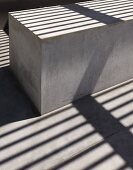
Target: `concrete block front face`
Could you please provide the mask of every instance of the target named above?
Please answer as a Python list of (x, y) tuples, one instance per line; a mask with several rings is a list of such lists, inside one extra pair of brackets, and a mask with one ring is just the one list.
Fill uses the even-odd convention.
[(14, 73), (27, 93), (38, 109), (40, 112), (41, 104), (41, 69), (40, 71), (41, 63), (41, 46), (40, 39), (37, 38), (32, 32), (28, 32), (20, 23), (11, 16), (10, 17), (10, 42), (9, 40), (10, 48), (10, 59), (11, 57), (10, 64), (12, 69)]
[[(123, 2), (125, 1), (109, 1), (108, 3), (101, 1), (84, 2), (61, 6), (55, 6), (47, 8), (42, 8), (18, 12), (10, 13), (10, 49), (11, 67), (33, 102), (41, 114), (43, 114), (63, 106), (85, 95), (99, 91), (132, 78), (133, 74), (133, 18), (130, 12), (132, 3), (129, 1)], [(126, 4), (130, 4), (130, 10), (129, 8)], [(112, 7), (110, 5), (114, 3)]]

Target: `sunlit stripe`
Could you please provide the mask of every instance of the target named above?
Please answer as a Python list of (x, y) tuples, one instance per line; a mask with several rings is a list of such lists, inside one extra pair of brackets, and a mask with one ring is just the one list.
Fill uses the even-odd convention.
[(80, 22), (80, 23), (84, 21), (89, 21), (92, 19), (90, 18), (80, 18), (78, 19), (67, 21), (55, 23), (51, 24), (53, 23), (50, 24), (39, 26), (31, 28), (29, 29), (32, 31), (36, 31), (36, 30), (50, 28), (51, 30), (51, 27), (55, 27), (64, 25), (71, 24), (73, 25), (75, 23)]
[[(48, 16), (49, 13), (51, 16), (52, 12), (50, 11), (51, 12), (46, 12), (45, 9), (43, 10), (41, 10), (35, 13), (31, 14), (22, 15), (18, 16), (16, 16), (14, 17), (18, 19), (23, 18), (30, 17), (31, 15), (31, 17), (39, 15), (43, 15)], [(70, 11), (68, 10), (70, 9), (65, 8), (58, 10), (54, 10), (53, 13), (56, 14), (57, 13), (58, 14), (60, 12)]]
[[(71, 13), (74, 13), (74, 12), (69, 10), (64, 12), (57, 12), (57, 13), (48, 14), (48, 15), (46, 15), (44, 14), (44, 15), (38, 15), (38, 16), (34, 16), (32, 17), (32, 16), (31, 17), (27, 17), (27, 18), (20, 18), (20, 19), (18, 19), (18, 21), (21, 21), (21, 22), (26, 20), (30, 20), (30, 19), (33, 20), (33, 19), (37, 19), (41, 17), (45, 17), (46, 19), (47, 17), (52, 17), (52, 16), (54, 17), (54, 16), (58, 16), (59, 17), (60, 15), (63, 15), (63, 14), (71, 14)], [(59, 15), (59, 16), (58, 16)]]
[(106, 6), (103, 8), (91, 8), (89, 9), (93, 9), (97, 11), (100, 10), (100, 12), (108, 12), (113, 11), (111, 12), (116, 11), (118, 11), (126, 9), (130, 8), (128, 9), (132, 8), (133, 3), (129, 4), (131, 5), (127, 4), (123, 5), (124, 4), (118, 5), (116, 7), (116, 5), (109, 7), (111, 6), (107, 7)]
[(108, 7), (114, 5), (116, 6), (122, 4), (129, 4), (132, 2), (124, 1), (123, 2), (119, 1), (121, 2), (113, 1), (110, 3), (106, 2), (108, 3), (99, 3), (99, 5), (97, 4), (95, 5), (91, 4), (93, 5), (88, 4), (90, 5), (86, 4), (82, 5), (85, 7), (97, 8), (98, 7), (99, 8), (104, 7)]
[(129, 12), (129, 13), (120, 14), (113, 16), (117, 18), (127, 17), (131, 15), (133, 15), (133, 12)]
[[(92, 1), (87, 1), (83, 2), (85, 1), (77, 3), (76, 4), (84, 5), (85, 4), (91, 5), (95, 4), (93, 5), (104, 4), (108, 4), (114, 2), (114, 0), (96, 0)], [(129, 0), (115, 0), (115, 2), (125, 2), (129, 1), (130, 2)]]
[(31, 9), (19, 11), (10, 12), (11, 15), (14, 16), (20, 15), (23, 14), (28, 14), (33, 13), (37, 11), (37, 12), (41, 10), (45, 9), (45, 11), (51, 11), (55, 9), (61, 9), (65, 7), (59, 6), (52, 6), (50, 7), (45, 7), (33, 9)]
[(74, 12), (72, 13), (65, 14), (58, 16), (54, 16), (45, 18), (45, 17), (40, 18), (32, 20), (23, 21), (20, 23), (25, 24), (35, 23), (41, 21), (49, 21), (49, 20), (53, 21), (53, 19), (61, 19), (62, 17), (62, 19), (67, 17), (74, 16), (83, 16), (85, 15), (80, 15), (80, 14), (75, 12), (74, 14)]
[(100, 27), (106, 24), (100, 23), (96, 23), (94, 24), (85, 26), (76, 28), (69, 29), (67, 30), (63, 30), (59, 32), (54, 32), (49, 34), (39, 35), (40, 40), (41, 39), (53, 37), (61, 35), (70, 33), (75, 32), (81, 31), (87, 29), (98, 27)]
[(38, 22), (29, 24), (25, 24), (26, 27), (32, 27), (45, 24), (49, 24), (53, 23), (62, 22), (69, 20), (69, 21), (72, 20), (83, 18), (85, 18), (85, 16), (81, 15), (73, 15), (75, 16), (70, 16), (63, 18), (52, 19), (54, 20), (51, 19), (51, 20), (44, 21), (46, 20)]
[(78, 27), (82, 26), (83, 28), (83, 26), (88, 24), (88, 25), (97, 23), (99, 21), (93, 20), (88, 20), (90, 21), (86, 21), (82, 22), (69, 25), (62, 26), (58, 27), (55, 27), (50, 29), (46, 29), (38, 31), (34, 31), (34, 35), (35, 33), (36, 35), (49, 33), (55, 31), (59, 32), (63, 29), (67, 29), (65, 30), (70, 29), (74, 27)]

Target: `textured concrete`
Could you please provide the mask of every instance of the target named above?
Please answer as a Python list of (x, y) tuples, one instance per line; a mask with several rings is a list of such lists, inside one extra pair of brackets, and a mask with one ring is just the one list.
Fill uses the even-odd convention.
[[(1, 166), (0, 170), (71, 170), (120, 170), (133, 170), (133, 80), (130, 80), (120, 85), (113, 87), (107, 90), (88, 96), (73, 103), (61, 109), (43, 116), (9, 124), (7, 123), (1, 127), (0, 134), (0, 148), (1, 152), (0, 156)], [(25, 108), (25, 112), (29, 109), (28, 105), (23, 106), (19, 104), (20, 110), (16, 110), (16, 114), (20, 115), (24, 114), (21, 110)], [(21, 94), (18, 88), (15, 88), (17, 93)], [(8, 95), (6, 95), (8, 101), (10, 103), (12, 99), (8, 99)], [(13, 118), (12, 113), (10, 112), (12, 118)], [(17, 108), (18, 103), (16, 103)], [(1, 92), (0, 95), (2, 97)]]
[[(119, 0), (117, 1), (108, 1), (110, 2), (100, 1), (85, 2), (62, 6), (57, 6), (10, 13), (10, 45), (11, 67), (17, 77), (35, 105), (41, 114), (43, 114), (65, 105), (76, 99), (91, 93), (99, 91), (126, 80), (132, 78), (133, 74), (133, 55), (132, 51), (133, 47), (133, 18), (131, 15), (130, 11), (133, 11), (133, 2)], [(112, 5), (113, 3), (113, 7), (109, 7)]]

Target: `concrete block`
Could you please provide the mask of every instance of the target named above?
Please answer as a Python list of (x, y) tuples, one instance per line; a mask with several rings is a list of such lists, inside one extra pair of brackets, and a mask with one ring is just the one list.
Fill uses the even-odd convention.
[(68, 5), (50, 7), (14, 12), (9, 14), (10, 34), (10, 53), (11, 67), (13, 71), (37, 108), (41, 114), (43, 114), (63, 106), (85, 95), (99, 91), (129, 79), (133, 77), (133, 18), (130, 11), (133, 11), (132, 2), (128, 1), (112, 1), (107, 2), (101, 1), (82, 2)]
[(8, 31), (8, 12), (14, 11), (23, 10), (34, 8), (44, 7), (53, 5), (66, 4), (72, 3), (80, 1), (81, 0), (66, 0), (68, 1), (64, 0), (0, 0), (0, 29), (4, 29), (7, 33)]

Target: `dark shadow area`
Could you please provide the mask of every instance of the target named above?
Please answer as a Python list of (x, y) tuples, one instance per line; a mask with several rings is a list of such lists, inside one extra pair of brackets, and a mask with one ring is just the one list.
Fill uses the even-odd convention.
[(73, 3), (85, 1), (86, 0), (22, 0), (24, 1), (20, 0), (0, 0), (0, 7), (1, 7), (0, 9), (8, 9), (8, 11), (15, 10), (20, 10), (34, 8), (48, 6), (60, 5)]
[(9, 28), (8, 19), (7, 19), (3, 29), (8, 36), (9, 34)]
[(35, 117), (38, 115), (34, 108), (30, 102), (28, 98), (21, 88), (20, 84), (17, 81), (13, 75), (9, 67), (10, 63), (9, 54), (9, 38), (2, 29), (1, 31), (0, 29), (0, 126), (2, 126), (9, 123), (18, 121), (26, 119)]
[[(80, 128), (84, 127), (85, 125), (90, 124), (95, 128), (91, 133), (82, 134), (76, 139), (71, 141), (64, 145), (59, 147), (55, 147), (54, 150), (49, 153), (44, 152), (44, 156), (42, 156), (35, 160), (28, 163), (22, 163), (21, 168), (18, 168), (18, 170), (22, 170), (32, 168), (42, 162), (44, 162), (57, 155), (61, 153), (66, 151), (71, 148), (75, 147), (78, 143), (82, 143), (86, 139), (88, 139), (95, 134), (98, 133), (103, 136), (103, 141), (100, 141), (94, 145), (84, 150), (83, 151), (81, 147), (79, 153), (75, 155), (71, 155), (65, 160), (59, 163), (55, 163), (56, 165), (49, 169), (53, 170), (62, 169), (67, 166), (72, 164), (88, 154), (98, 149), (107, 143), (112, 147), (114, 151), (100, 158), (96, 161), (92, 161), (91, 165), (87, 166), (87, 161), (84, 170), (89, 170), (93, 168), (97, 167), (101, 164), (111, 159), (113, 156), (118, 155), (123, 159), (125, 163), (124, 167), (129, 167), (133, 168), (133, 160), (132, 162), (133, 154), (132, 150), (133, 146), (133, 135), (130, 133), (128, 128), (124, 127), (119, 121), (120, 120), (115, 118), (111, 115), (111, 111), (107, 111), (102, 105), (96, 101), (94, 97), (89, 95), (73, 103), (74, 107), (75, 107), (80, 111), (76, 114), (63, 119), (62, 121), (58, 121), (54, 123), (47, 127), (32, 133), (24, 137), (23, 136), (17, 140), (14, 140), (11, 144), (11, 142), (3, 147), (0, 147), (1, 151), (6, 150), (22, 142), (22, 143), (31, 138), (47, 133), (51, 129), (53, 129), (60, 125), (68, 122), (76, 118), (80, 115), (84, 116), (86, 121), (79, 123), (73, 127), (68, 129), (64, 128), (63, 132), (56, 134), (51, 137), (37, 143), (25, 149), (14, 154), (1, 161), (1, 165), (7, 164), (11, 161), (16, 159), (19, 157), (24, 157), (26, 153), (31, 153), (40, 148), (46, 146), (51, 142), (53, 142), (66, 135), (68, 135), (74, 131), (78, 129), (80, 133)], [(54, 119), (58, 114), (62, 114), (63, 110), (61, 112), (57, 112), (52, 115)], [(50, 118), (49, 116), (41, 119), (39, 120), (44, 122)], [(130, 115), (126, 114), (124, 115), (128, 117)], [(124, 104), (119, 106), (119, 107), (123, 107)], [(27, 128), (29, 124), (23, 128)], [(114, 110), (118, 108), (114, 107)], [(38, 123), (37, 121), (33, 123)], [(133, 111), (130, 113), (133, 114)], [(132, 101), (129, 102), (133, 102), (133, 99)], [(20, 130), (22, 129), (17, 129)], [(15, 132), (10, 132), (13, 133)]]
[(14, 77), (9, 67), (5, 67), (0, 69), (0, 126), (4, 125), (9, 123), (18, 121), (31, 118), (38, 116), (33, 108), (32, 104), (30, 103), (28, 98), (25, 94), (20, 87), (19, 83), (17, 81)]
[[(129, 166), (133, 169), (133, 152), (131, 152), (131, 149), (133, 149), (133, 135), (129, 132), (127, 128), (123, 126), (120, 122), (111, 115), (111, 111), (112, 112), (128, 104), (133, 102), (133, 99), (121, 105), (107, 111), (102, 105), (103, 104), (110, 102), (116, 99), (117, 98), (121, 97), (121, 95), (106, 101), (100, 104), (92, 97), (90, 96), (84, 97), (81, 103), (81, 100), (74, 102), (73, 103), (73, 104), (78, 110), (88, 121), (91, 125), (95, 127), (95, 130), (101, 134), (105, 140), (106, 141), (114, 148), (114, 152), (120, 155), (125, 161), (127, 166)], [(83, 77), (75, 95), (76, 96), (80, 93), (85, 85), (89, 87), (91, 86), (91, 90), (90, 93), (93, 93), (94, 89), (108, 59), (109, 55), (112, 51), (112, 50), (111, 46), (107, 51), (104, 52), (104, 56), (99, 56), (101, 59), (97, 65), (94, 61), (94, 60), (93, 56), (90, 61)], [(96, 11), (80, 6), (76, 4), (72, 4), (69, 9), (70, 9), (83, 14), (86, 16), (90, 17), (106, 24), (110, 24), (121, 21), (123, 20), (119, 19), (118, 19)], [(112, 136), (118, 131), (126, 131), (126, 136), (120, 136), (120, 138), (117, 142), (112, 140), (108, 140), (108, 137)], [(56, 167), (55, 169), (58, 169), (63, 167), (71, 162), (87, 153), (89, 151), (85, 150), (87, 151), (81, 153), (81, 154), (77, 155), (72, 158)], [(105, 161), (109, 157), (105, 157), (99, 161), (94, 163), (90, 166), (86, 167), (84, 170), (92, 169), (99, 164)], [(98, 72), (99, 73), (92, 72), (93, 68), (97, 68)], [(133, 114), (133, 109), (129, 114), (129, 115)], [(131, 93), (133, 92), (132, 90), (128, 92)], [(93, 77), (93, 74), (95, 78), (91, 78)], [(108, 156), (111, 157), (112, 155)]]
[[(110, 113), (111, 113), (111, 111), (107, 111), (96, 101), (91, 97), (84, 97), (84, 99), (82, 99), (82, 102), (78, 101), (73, 103), (74, 105), (79, 111), (95, 128), (103, 137), (104, 137), (105, 141), (108, 135), (110, 136), (114, 134), (119, 130), (120, 131), (126, 131), (126, 136), (121, 136), (121, 137), (118, 142), (118, 144), (116, 141), (108, 140), (107, 141), (114, 149), (114, 151), (118, 154), (125, 160), (126, 164), (132, 168), (133, 168), (133, 152), (131, 151), (133, 148), (133, 135), (129, 132), (127, 128), (122, 125), (119, 121), (120, 120), (115, 119)], [(97, 165), (95, 164), (84, 169), (87, 170), (93, 168)], [(128, 102), (133, 103), (133, 99), (130, 101)], [(130, 114), (133, 114), (133, 110), (132, 110)], [(122, 107), (124, 105), (122, 105), (118, 107)], [(114, 110), (119, 108), (117, 107)], [(91, 109), (91, 113), (90, 115), (90, 111)], [(128, 116), (127, 114), (126, 116)]]
[(49, 118), (53, 117), (59, 114), (61, 114), (59, 113), (68, 109), (70, 108), (68, 108), (66, 109), (64, 109), (59, 112), (54, 113), (56, 114), (49, 115), (45, 115), (45, 117), (40, 119), (38, 119), (34, 121), (31, 122), (31, 123), (18, 127), (20, 128), (11, 129), (11, 131), (8, 131), (8, 132), (1, 135), (0, 136), (0, 137), (4, 137), (11, 134), (19, 131), (20, 130), (27, 129), (25, 128), (29, 127), (33, 125), (37, 125), (36, 124), (46, 120)]
[(117, 23), (123, 20), (119, 19), (120, 18), (115, 18), (111, 16), (101, 13), (98, 11), (94, 11), (93, 9), (89, 9), (80, 5), (76, 4), (70, 4), (69, 6), (67, 5), (63, 6), (70, 9), (71, 10), (79, 13), (86, 16), (86, 17), (90, 17), (91, 19), (98, 20), (100, 22), (107, 24), (112, 24)]
[[(78, 110), (95, 129), (96, 131), (102, 135), (105, 140), (106, 141), (111, 145), (114, 150), (115, 154), (119, 154), (125, 161), (127, 166), (129, 166), (133, 169), (133, 152), (130, 151), (133, 149), (133, 136), (128, 130), (128, 128), (124, 127), (120, 122), (111, 115), (111, 111), (112, 112), (128, 104), (133, 102), (133, 99), (112, 109), (108, 111), (101, 105), (112, 101), (116, 99), (117, 98), (121, 97), (122, 93), (121, 95), (106, 101), (100, 104), (94, 98), (89, 95), (78, 101), (74, 102), (73, 103), (73, 104)], [(84, 87), (84, 86), (89, 88), (91, 87), (90, 93), (93, 93), (94, 90), (98, 80), (105, 66), (109, 56), (113, 49), (110, 47), (106, 52), (103, 46), (104, 53), (104, 56), (98, 56), (102, 60), (99, 60), (99, 63), (94, 62), (94, 58), (92, 57), (89, 63), (84, 75), (82, 79), (75, 95), (76, 96), (81, 94)], [(86, 16), (90, 17), (106, 24), (110, 24), (121, 21), (123, 20), (119, 19), (118, 19), (96, 11), (91, 10), (76, 4), (72, 4), (69, 9), (70, 9), (83, 14)], [(55, 169), (59, 169), (81, 157), (85, 154), (91, 149), (84, 151), (65, 162), (55, 167)], [(120, 139), (116, 141), (110, 140), (107, 138), (114, 135), (114, 134), (119, 131), (126, 131), (126, 136), (120, 136)], [(112, 154), (108, 156), (107, 156), (99, 161), (95, 162), (91, 166), (87, 166), (84, 170), (92, 169), (107, 159), (112, 156)], [(93, 68), (97, 68), (98, 72), (99, 73), (92, 72)], [(133, 114), (133, 109), (129, 114), (129, 115)], [(131, 93), (133, 92), (132, 90), (128, 92)], [(126, 117), (128, 114), (124, 116)], [(94, 74), (94, 79), (93, 77)]]
[[(18, 144), (28, 141), (30, 139), (32, 140), (39, 135), (49, 133), (49, 130), (53, 129), (54, 132), (52, 136), (44, 138), (40, 140), (38, 139), (37, 143), (34, 143), (26, 148), (19, 150), (11, 155), (7, 156), (1, 160), (1, 165), (12, 164), (9, 162), (21, 157), (23, 158), (27, 153), (31, 153), (38, 149), (42, 148), (44, 150), (44, 154), (40, 156), (38, 150), (38, 158), (33, 160), (31, 155), (31, 160), (27, 162), (22, 162), (20, 161), (18, 165), (16, 160), (16, 165), (20, 166), (17, 170), (24, 170), (31, 169), (43, 162), (48, 161), (58, 154), (63, 153), (69, 149), (74, 147), (85, 139), (89, 140), (90, 137), (96, 133), (100, 134), (104, 139), (92, 145), (85, 149), (80, 148), (75, 155), (69, 151), (69, 156), (65, 159), (60, 159), (59, 163), (52, 161), (56, 164), (48, 170), (58, 170), (68, 166), (74, 163), (88, 154), (96, 150), (101, 147), (106, 143), (113, 148), (112, 152), (105, 155), (97, 160), (92, 161), (90, 165), (86, 165), (82, 170), (90, 170), (96, 168), (116, 155), (123, 159), (125, 163), (122, 167), (118, 168), (120, 170), (129, 167), (133, 170), (133, 136), (129, 129), (133, 126), (131, 125), (127, 127), (123, 125), (120, 121), (122, 119), (127, 118), (133, 114), (133, 110), (124, 114), (118, 118), (112, 117), (112, 112), (124, 107), (129, 104), (133, 103), (133, 99), (128, 100), (121, 104), (114, 106), (110, 109), (105, 109), (103, 105), (113, 101), (120, 98), (124, 96), (133, 93), (131, 89), (125, 92), (121, 91), (120, 95), (107, 99), (100, 103), (97, 101), (97, 97), (100, 97), (107, 94), (115, 89), (116, 90), (129, 84), (127, 83), (102, 93), (94, 97), (90, 95), (86, 96), (79, 100), (73, 102), (73, 107), (77, 108), (77, 113), (73, 115), (70, 115), (66, 118), (59, 120), (53, 121), (44, 128), (39, 127), (35, 132), (32, 132), (11, 141), (0, 148), (1, 151), (11, 149), (11, 147), (18, 146)], [(13, 76), (8, 66), (0, 70), (0, 118), (1, 116), (0, 123), (2, 125), (15, 121), (31, 118), (36, 116), (28, 99), (21, 90), (19, 85)], [(101, 42), (101, 50), (104, 50), (104, 53), (101, 52), (100, 60), (99, 59), (95, 52), (90, 59), (82, 79), (75, 95), (75, 96), (80, 95), (82, 96), (82, 89), (89, 87), (90, 93), (91, 94), (95, 88), (98, 80), (105, 66), (108, 59), (109, 55), (112, 51), (113, 47), (109, 47), (105, 49)], [(62, 114), (65, 109), (55, 113), (51, 115), (46, 115), (46, 116), (11, 130), (1, 135), (3, 138), (30, 127), (33, 125), (38, 125), (36, 124), (42, 122), (44, 123), (50, 119)], [(70, 142), (66, 143), (65, 142), (61, 145), (57, 142), (59, 138), (63, 138), (64, 136), (74, 132), (76, 129), (81, 135), (74, 139)], [(91, 17), (107, 24), (109, 18), (109, 22), (114, 22), (116, 20), (107, 16), (96, 13), (94, 13), (91, 9), (90, 13)], [(63, 126), (64, 123), (70, 123), (69, 121), (76, 119), (78, 116), (82, 116), (86, 120), (83, 122), (79, 122), (71, 127)], [(88, 124), (92, 125), (95, 129), (91, 132), (87, 132), (86, 134), (82, 134), (80, 128), (81, 128)], [(57, 143), (54, 148), (46, 153), (43, 147), (48, 146), (48, 144), (53, 142)], [(63, 130), (56, 134), (55, 128), (60, 125), (62, 125)], [(83, 14), (81, 8), (74, 5), (74, 11), (78, 10)], [(94, 68), (97, 68), (98, 73), (93, 72)], [(93, 55), (99, 62), (95, 63)], [(69, 135), (66, 139), (70, 139)], [(85, 11), (84, 15), (87, 15)], [(102, 17), (98, 18), (98, 15)], [(65, 108), (68, 110), (71, 108)], [(45, 164), (44, 167), (45, 170)]]
[[(114, 90), (121, 88), (131, 83), (131, 82), (119, 86), (97, 95), (93, 97), (89, 95), (77, 101), (73, 102), (73, 106), (79, 111), (77, 113), (61, 120), (52, 123), (48, 126), (44, 128), (40, 128), (35, 132), (20, 137), (7, 144), (0, 148), (1, 152), (5, 150), (12, 149), (10, 148), (16, 146), (20, 143), (25, 142), (34, 137), (48, 133), (48, 131), (54, 129), (60, 125), (63, 127), (63, 124), (73, 120), (79, 116), (83, 116), (86, 120), (84, 122), (80, 122), (68, 129), (64, 127), (63, 131), (53, 135), (49, 138), (44, 139), (29, 147), (21, 151), (20, 152), (18, 148), (18, 152), (1, 160), (1, 165), (11, 164), (10, 162), (20, 157), (24, 157), (27, 153), (31, 153), (38, 149), (42, 147), (42, 148), (64, 136), (68, 135), (76, 130), (80, 132), (81, 128), (88, 124), (90, 124), (94, 127), (93, 131), (85, 134), (81, 134), (79, 137), (64, 145), (56, 148), (48, 154), (44, 150), (44, 155), (38, 158), (27, 163), (22, 162), (21, 167), (17, 170), (22, 170), (32, 168), (42, 162), (47, 161), (53, 157), (74, 147), (85, 140), (90, 138), (97, 133), (98, 133), (102, 136), (104, 140), (84, 150), (80, 147), (80, 152), (77, 154), (72, 156), (70, 155), (67, 160), (62, 161), (51, 168), (51, 170), (62, 169), (67, 166), (72, 164), (88, 154), (98, 149), (107, 143), (115, 150), (111, 153), (107, 154), (96, 161), (92, 161), (91, 165), (86, 166), (83, 170), (88, 170), (99, 166), (103, 163), (111, 159), (113, 156), (118, 155), (125, 161), (125, 165), (122, 167), (129, 167), (133, 168), (133, 160), (132, 162), (133, 154), (132, 150), (133, 146), (133, 135), (129, 131), (129, 127), (126, 127), (119, 122), (120, 120), (129, 116), (133, 114), (133, 110), (129, 113), (125, 113), (125, 115), (118, 118), (118, 119), (114, 118), (111, 114), (112, 110), (114, 111), (125, 106), (129, 103), (133, 103), (133, 100), (130, 100), (124, 103), (117, 106), (113, 107), (113, 109), (107, 110), (103, 107), (103, 104), (110, 102), (132, 92), (131, 90), (127, 90), (127, 92), (122, 92), (118, 95), (107, 100), (101, 103), (96, 102), (96, 98), (109, 93)], [(34, 117), (32, 108), (29, 103), (25, 96), (20, 92), (20, 88), (17, 83), (10, 71), (8, 67), (0, 70), (0, 83), (1, 81), (0, 96), (1, 110), (4, 114), (4, 120), (1, 119), (0, 121), (6, 123), (5, 120), (9, 122), (27, 118)], [(66, 109), (59, 111), (36, 120), (26, 124), (16, 129), (12, 129), (6, 133), (1, 135), (1, 138), (15, 133), (25, 129), (25, 130), (31, 126), (41, 122), (45, 124), (45, 122), (52, 118), (54, 121), (54, 117), (61, 115), (63, 111), (71, 109), (71, 107), (67, 107)], [(12, 120), (14, 116), (15, 120)], [(12, 118), (9, 116), (12, 115)]]

